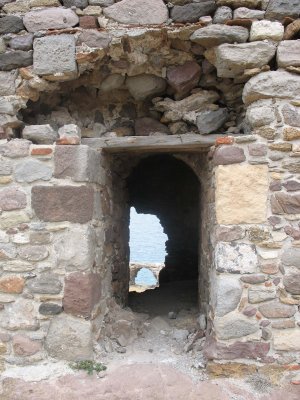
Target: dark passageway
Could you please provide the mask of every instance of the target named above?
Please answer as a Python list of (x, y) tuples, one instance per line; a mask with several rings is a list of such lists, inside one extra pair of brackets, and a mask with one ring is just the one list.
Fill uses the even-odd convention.
[(160, 295), (159, 292), (165, 291), (165, 295), (172, 303), (172, 296), (179, 300), (183, 301), (186, 294), (196, 303), (197, 295), (197, 286), (199, 259), (199, 205), (200, 185), (198, 179), (192, 170), (182, 161), (170, 155), (155, 155), (142, 159), (133, 170), (128, 179), (129, 207), (135, 207), (138, 213), (153, 214), (158, 217), (167, 235), (165, 267), (160, 271), (159, 280), (160, 287), (149, 293), (137, 294), (130, 294), (131, 299), (142, 295), (146, 298), (153, 299)]

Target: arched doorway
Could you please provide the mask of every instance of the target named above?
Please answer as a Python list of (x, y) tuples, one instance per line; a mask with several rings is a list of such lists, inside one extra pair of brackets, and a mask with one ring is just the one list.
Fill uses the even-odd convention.
[[(157, 154), (142, 158), (132, 170), (127, 179), (128, 201), (129, 207), (134, 207), (138, 213), (151, 214), (158, 217), (167, 236), (165, 265), (159, 274), (159, 287), (148, 293), (131, 293), (129, 297), (129, 304), (134, 310), (138, 302), (139, 306), (144, 303), (144, 297), (148, 308), (155, 313), (177, 310), (181, 307), (197, 306), (197, 291), (200, 260), (199, 252), (200, 218), (200, 182), (191, 168), (183, 161), (171, 155), (165, 154)], [(161, 307), (161, 301), (166, 305)], [(158, 309), (154, 310), (157, 304)]]

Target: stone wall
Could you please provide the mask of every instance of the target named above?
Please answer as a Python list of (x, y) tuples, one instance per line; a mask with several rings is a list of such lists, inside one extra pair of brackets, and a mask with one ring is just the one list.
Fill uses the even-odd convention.
[(208, 319), (206, 355), (209, 359), (227, 361), (235, 359), (284, 364), (299, 362), (300, 202), (300, 83), (299, 0), (210, 0), (204, 1), (174, 0), (172, 4), (157, 0), (63, 0), (0, 0), (0, 185), (0, 363), (29, 364), (50, 356), (64, 359), (91, 358), (113, 298), (124, 304), (128, 286), (128, 211), (124, 177), (138, 161), (138, 156), (124, 164), (123, 156), (112, 156), (80, 143), (82, 138), (109, 138), (192, 133), (202, 135), (213, 133), (223, 134), (205, 156), (196, 153), (176, 155), (193, 168), (205, 189), (202, 199), (201, 269), (207, 272), (199, 285), (202, 312), (206, 312)]

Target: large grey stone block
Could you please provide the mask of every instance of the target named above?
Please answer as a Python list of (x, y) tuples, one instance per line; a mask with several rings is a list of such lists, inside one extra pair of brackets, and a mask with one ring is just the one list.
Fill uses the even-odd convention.
[(81, 227), (73, 227), (73, 229), (62, 234), (54, 241), (54, 248), (58, 262), (58, 265), (65, 268), (69, 271), (86, 271), (91, 270), (95, 260), (96, 240), (94, 230), (90, 227), (85, 226)]
[(137, 100), (144, 100), (147, 98), (153, 97), (157, 95), (162, 94), (165, 90), (167, 85), (165, 79), (161, 78), (154, 75), (146, 74), (142, 74), (136, 76), (128, 77), (126, 81), (126, 85), (131, 95)]
[(246, 105), (258, 100), (263, 99), (273, 98), (294, 99), (300, 99), (300, 75), (290, 73), (282, 70), (272, 71), (261, 73), (255, 76), (248, 81), (244, 87), (243, 94), (243, 100)]
[(238, 26), (229, 26), (221, 24), (213, 24), (195, 31), (190, 38), (191, 41), (199, 44), (205, 47), (211, 47), (226, 43), (242, 43), (246, 42), (249, 36), (249, 32), (246, 28)]
[(0, 18), (0, 34), (13, 33), (17, 33), (23, 29), (24, 29), (23, 21), (20, 17), (12, 15), (8, 15)]
[(22, 132), (22, 137), (31, 141), (36, 144), (53, 144), (56, 140), (58, 138), (58, 134), (49, 124), (46, 124), (42, 125), (31, 125), (25, 126)]
[(33, 52), (31, 51), (28, 52), (20, 50), (15, 50), (17, 51), (2, 53), (4, 54), (0, 54), (0, 71), (10, 71), (17, 68), (26, 67), (32, 65), (33, 61)]
[(216, 286), (214, 287), (215, 297), (214, 301), (215, 303), (215, 315), (219, 316), (223, 316), (228, 313), (234, 310), (238, 305), (240, 301), (242, 293), (242, 286), (237, 276), (231, 276), (221, 275), (217, 277)]
[(101, 157), (100, 153), (84, 145), (75, 146), (69, 145), (62, 146), (56, 146), (54, 157), (54, 166), (55, 164), (54, 176), (59, 179), (70, 178), (76, 182), (92, 182), (102, 184), (104, 184), (104, 173), (103, 168), (101, 165)]
[(274, 56), (276, 52), (276, 46), (274, 43), (263, 41), (257, 41), (257, 42), (234, 44), (223, 44), (215, 48), (214, 55), (210, 56), (212, 53), (205, 53), (211, 63), (213, 63), (217, 69), (218, 76), (224, 78), (234, 78), (238, 75), (242, 75), (245, 69), (259, 68), (269, 63), (269, 62)]
[(300, 4), (299, 0), (270, 0), (266, 11), (265, 18), (273, 20), (283, 20), (285, 17), (289, 17), (296, 18), (299, 16), (300, 12)]
[(217, 271), (221, 272), (238, 273), (251, 273), (256, 272), (257, 268), (258, 262), (255, 246), (241, 243), (242, 244), (218, 243), (215, 250), (215, 258)]
[(14, 175), (16, 182), (26, 182), (30, 183), (38, 180), (42, 180), (46, 181), (51, 179), (52, 173), (52, 168), (46, 165), (42, 162), (37, 160), (26, 160), (17, 164), (15, 168)]
[(25, 14), (23, 21), (26, 28), (28, 32), (34, 32), (42, 30), (53, 29), (61, 29), (70, 28), (78, 24), (79, 20), (78, 16), (71, 10), (57, 7), (52, 8), (48, 8), (31, 11)]
[(17, 75), (16, 71), (0, 71), (0, 96), (3, 96), (14, 95), (16, 91), (15, 84), (16, 79)]
[(242, 315), (240, 315), (235, 313), (231, 313), (223, 317), (216, 317), (214, 321), (214, 325), (217, 338), (222, 339), (220, 340), (225, 340), (247, 336), (256, 332), (259, 330), (259, 326), (256, 320), (251, 319)]
[(277, 62), (279, 67), (283, 67), (284, 68), (290, 66), (300, 67), (300, 40), (285, 40), (287, 41), (282, 41), (279, 45), (277, 51)]
[(114, 20), (120, 23), (127, 24), (138, 24), (142, 25), (151, 24), (161, 24), (167, 21), (169, 15), (168, 10), (166, 6), (162, 0), (124, 0), (104, 9), (103, 12), (105, 16)]
[(34, 72), (39, 75), (48, 75), (60, 73), (74, 75), (77, 71), (77, 67), (75, 57), (75, 39), (73, 35), (64, 34), (56, 36), (51, 36), (35, 39), (34, 44), (34, 49), (33, 64)]
[(72, 361), (87, 360), (92, 358), (92, 347), (91, 324), (90, 322), (64, 314), (54, 317), (51, 321), (45, 344), (46, 350), (48, 351), (49, 355), (55, 358)]

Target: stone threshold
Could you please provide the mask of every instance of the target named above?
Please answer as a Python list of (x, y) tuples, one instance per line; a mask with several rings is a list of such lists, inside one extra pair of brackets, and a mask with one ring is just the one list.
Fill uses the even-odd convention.
[(81, 143), (95, 149), (113, 153), (141, 151), (152, 152), (171, 152), (178, 151), (182, 152), (186, 151), (191, 152), (207, 151), (211, 146), (215, 145), (216, 139), (227, 135), (221, 134), (202, 135), (196, 134), (184, 134), (180, 135), (145, 136), (116, 137), (118, 138), (83, 138)]

